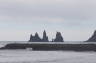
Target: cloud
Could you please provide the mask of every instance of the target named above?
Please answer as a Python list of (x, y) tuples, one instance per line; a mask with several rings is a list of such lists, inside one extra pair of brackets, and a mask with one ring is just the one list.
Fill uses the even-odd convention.
[(13, 19), (19, 17), (17, 18), (22, 18), (26, 20), (26, 18), (32, 19), (30, 18), (38, 16), (37, 17), (37, 18), (40, 17), (42, 17), (46, 19), (46, 17), (48, 18), (52, 17), (50, 18), (56, 18), (54, 19), (59, 18), (66, 19), (68, 22), (69, 20), (75, 22), (74, 20), (82, 20), (80, 21), (84, 20), (82, 21), (86, 20), (85, 21), (90, 19), (90, 20), (96, 17), (93, 16), (96, 16), (96, 7), (95, 0), (90, 1), (88, 0), (89, 1), (83, 0), (27, 0), (29, 1), (23, 0), (13, 0), (15, 1), (11, 0), (1, 0), (0, 3), (1, 3), (0, 6), (0, 14), (1, 16), (5, 16), (5, 17), (7, 16), (12, 18)]
[(15, 16), (17, 17), (11, 16), (0, 16), (0, 21), (3, 22), (9, 23), (7, 22), (14, 23), (19, 23), (23, 24), (26, 23), (24, 24), (29, 23), (27, 24), (34, 23), (41, 23), (39, 22), (44, 23), (60, 23), (64, 22), (64, 18), (62, 18), (56, 17), (58, 18), (52, 17), (42, 17), (38, 16), (26, 17), (21, 17)]
[[(50, 30), (50, 32), (55, 30), (56, 31), (56, 30), (63, 31), (63, 32), (66, 31), (65, 33), (67, 34), (70, 33), (71, 34), (74, 33), (73, 35), (76, 33), (76, 35), (78, 35), (78, 36), (75, 36), (74, 38), (70, 37), (67, 36), (67, 35), (63, 35), (66, 36), (65, 38), (67, 39), (75, 39), (75, 38), (79, 40), (82, 38), (82, 39), (87, 36), (88, 33), (86, 33), (87, 31), (84, 31), (84, 34), (83, 31), (81, 31), (81, 30), (88, 30), (89, 31), (89, 30), (92, 30), (93, 31), (94, 29), (96, 29), (96, 25), (95, 24), (96, 23), (96, 18), (95, 17), (96, 17), (96, 0), (0, 0), (0, 28), (1, 28), (1, 30), (4, 29), (4, 28), (7, 29), (7, 30), (10, 29), (10, 30), (14, 30), (15, 28), (16, 30), (30, 30), (31, 28), (32, 30), (39, 31), (39, 30), (44, 29), (44, 28), (48, 30)], [(73, 32), (68, 32), (68, 30)], [(84, 35), (86, 33), (86, 36)], [(74, 31), (72, 31), (73, 29)], [(78, 30), (80, 30), (79, 32)], [(6, 33), (5, 31), (4, 33)], [(77, 31), (78, 33), (76, 33)], [(82, 32), (81, 34), (80, 32)], [(78, 33), (80, 33), (79, 35)], [(83, 36), (81, 36), (82, 34)], [(77, 38), (79, 36), (79, 38)], [(2, 32), (3, 35), (3, 32)], [(46, 26), (44, 27), (44, 26)], [(11, 32), (10, 32), (11, 33)], [(17, 32), (16, 32), (17, 33)], [(23, 32), (24, 33), (24, 32)], [(23, 34), (22, 34), (23, 35)], [(50, 34), (51, 35), (51, 34)], [(16, 35), (17, 36), (17, 35)], [(83, 38), (82, 37), (83, 37)]]
[(95, 10), (96, 6), (95, 1), (93, 0), (91, 2), (88, 0), (89, 1), (83, 0), (27, 0), (29, 1), (23, 0), (13, 0), (15, 1), (11, 0), (1, 0), (0, 8), (1, 12), (0, 14), (1, 14), (5, 15), (3, 14), (10, 16), (8, 15), (15, 16), (48, 16), (46, 17), (51, 16), (56, 16), (68, 18), (75, 18), (73, 19), (77, 18), (79, 19), (86, 18), (90, 18), (96, 16), (96, 11), (95, 13), (96, 8)]

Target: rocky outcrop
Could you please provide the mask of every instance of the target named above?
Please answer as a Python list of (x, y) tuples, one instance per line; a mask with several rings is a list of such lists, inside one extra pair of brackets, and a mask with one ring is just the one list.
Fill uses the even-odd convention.
[(31, 33), (29, 42), (49, 42), (48, 37), (46, 34), (46, 33), (45, 29), (43, 33), (43, 38), (41, 39), (36, 31), (35, 37), (34, 35), (33, 37)]
[(64, 42), (63, 38), (60, 32), (57, 32), (56, 34), (56, 38), (53, 40), (51, 41), (56, 42)]
[(43, 36), (42, 42), (49, 42), (48, 37), (46, 34), (46, 31), (44, 29)]
[(37, 32), (36, 31), (35, 36), (31, 36), (33, 35), (31, 33), (30, 38), (29, 42), (41, 42), (42, 41)]
[[(45, 30), (44, 30), (43, 34), (43, 38), (41, 39), (38, 34), (38, 33), (34, 34), (36, 35), (34, 36), (33, 37), (31, 33), (29, 42), (49, 42), (49, 40)], [(60, 32), (57, 32), (56, 34), (56, 38), (54, 40), (53, 38), (51, 42), (64, 42), (63, 38)]]
[(89, 38), (86, 42), (96, 42), (96, 30), (95, 30), (93, 35), (91, 35), (93, 36)]

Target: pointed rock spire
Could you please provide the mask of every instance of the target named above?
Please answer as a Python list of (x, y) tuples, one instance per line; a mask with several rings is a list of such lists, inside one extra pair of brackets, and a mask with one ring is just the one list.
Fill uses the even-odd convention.
[(33, 37), (31, 33), (29, 42), (41, 42), (41, 38), (39, 36), (37, 32), (36, 31), (35, 36), (34, 35)]
[(29, 42), (31, 42), (33, 37), (31, 33)]
[[(48, 37), (45, 30), (44, 30), (43, 34), (43, 38), (41, 39), (36, 31), (35, 36), (31, 36), (33, 35), (31, 33), (29, 42), (49, 42)], [(53, 41), (51, 42), (64, 42), (63, 38), (60, 32), (57, 32), (56, 34), (56, 38), (51, 40)]]
[(43, 36), (42, 42), (49, 42), (48, 37), (46, 34), (46, 31), (44, 29)]
[(37, 32), (36, 32), (34, 37), (34, 39), (35, 37), (34, 42), (41, 42), (41, 38), (39, 36)]

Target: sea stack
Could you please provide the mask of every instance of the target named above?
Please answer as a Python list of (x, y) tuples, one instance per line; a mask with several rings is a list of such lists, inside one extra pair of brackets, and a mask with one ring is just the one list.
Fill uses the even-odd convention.
[(92, 36), (93, 37), (91, 37), (85, 42), (96, 42), (96, 30), (95, 30)]
[(34, 35), (33, 37), (31, 33), (29, 42), (49, 42), (48, 37), (45, 30), (44, 30), (43, 34), (43, 38), (41, 39), (36, 31), (35, 36)]
[(52, 39), (52, 42), (64, 42), (63, 38), (60, 32), (58, 32), (56, 33), (56, 37), (53, 41)]
[(31, 36), (33, 35), (31, 33), (30, 38), (29, 42), (41, 42), (42, 41), (37, 32), (36, 31), (35, 36)]
[(46, 34), (46, 31), (44, 29), (43, 35), (42, 42), (49, 42), (48, 37)]
[(56, 34), (56, 38), (54, 39), (51, 40), (53, 41), (49, 41), (48, 37), (45, 30), (44, 30), (43, 34), (43, 38), (40, 38), (37, 32), (36, 32), (34, 37), (31, 33), (29, 42), (64, 42), (64, 40), (60, 32), (57, 32)]

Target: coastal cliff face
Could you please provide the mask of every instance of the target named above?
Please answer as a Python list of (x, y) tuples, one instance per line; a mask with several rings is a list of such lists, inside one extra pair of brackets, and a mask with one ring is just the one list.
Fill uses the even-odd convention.
[(49, 41), (48, 37), (45, 30), (44, 30), (43, 34), (43, 38), (41, 39), (36, 31), (35, 36), (31, 36), (33, 35), (31, 33), (30, 38), (29, 42), (64, 42), (64, 40), (60, 32), (57, 32), (56, 34), (56, 38), (51, 41)]
[(91, 37), (85, 42), (96, 42), (96, 30), (95, 30), (92, 36), (93, 37)]

